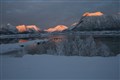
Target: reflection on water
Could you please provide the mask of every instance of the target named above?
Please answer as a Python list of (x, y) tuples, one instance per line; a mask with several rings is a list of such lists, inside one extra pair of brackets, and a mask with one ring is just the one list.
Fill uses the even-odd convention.
[(19, 43), (26, 42), (29, 40), (23, 39), (19, 39), (18, 43), (19, 41)]
[[(78, 36), (74, 36), (68, 35), (70, 36), (66, 35), (68, 36), (59, 35), (61, 36), (54, 36), (50, 37), (49, 41), (44, 42), (33, 40), (31, 42), (27, 40), (23, 39), (21, 39), (18, 41), (19, 43), (20, 41), (20, 43), (11, 44), (12, 45), (4, 44), (0, 45), (0, 47), (5, 48), (4, 50), (6, 49), (5, 53), (4, 51), (1, 51), (1, 54), (4, 55), (12, 56), (17, 57), (21, 57), (27, 54), (33, 55), (37, 54), (40, 55), (44, 54), (53, 55), (70, 56), (115, 56), (120, 53), (120, 38), (118, 37), (107, 37), (109, 38), (105, 37), (106, 38), (99, 37), (95, 38), (91, 36), (83, 36), (85, 37)], [(10, 46), (13, 46), (16, 48), (18, 49), (14, 49), (6, 48), (9, 47)], [(25, 43), (21, 43), (21, 42), (23, 42)], [(16, 46), (18, 47), (15, 47)]]
[(25, 38), (20, 39), (16, 38), (17, 39), (13, 38), (15, 39), (7, 39), (3, 40), (5, 39), (0, 39), (0, 44), (5, 44), (14, 43), (18, 43), (30, 41), (37, 39), (42, 39), (40, 38), (27, 38), (23, 39)]
[(57, 43), (61, 42), (65, 37), (66, 39), (66, 36), (62, 35), (58, 35), (60, 36), (52, 36), (48, 37), (54, 42)]

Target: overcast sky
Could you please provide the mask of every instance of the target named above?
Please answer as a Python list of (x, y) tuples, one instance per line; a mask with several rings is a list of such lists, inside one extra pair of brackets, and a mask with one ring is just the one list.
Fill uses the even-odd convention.
[(91, 12), (100, 11), (107, 15), (118, 14), (120, 7), (120, 0), (1, 0), (1, 5), (0, 14), (2, 18), (2, 22), (3, 24), (12, 23), (10, 24), (17, 26), (15, 25), (26, 24), (34, 24), (38, 26), (43, 29), (46, 28), (53, 27), (57, 25), (62, 24), (68, 26), (69, 26), (73, 23), (78, 21), (81, 16), (84, 12)]

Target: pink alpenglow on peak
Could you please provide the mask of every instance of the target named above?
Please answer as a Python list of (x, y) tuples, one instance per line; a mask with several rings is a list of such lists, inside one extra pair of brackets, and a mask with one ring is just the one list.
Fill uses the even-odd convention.
[(68, 29), (68, 27), (63, 25), (58, 25), (56, 26), (57, 27), (49, 28), (46, 30), (45, 31), (49, 32), (62, 31)]

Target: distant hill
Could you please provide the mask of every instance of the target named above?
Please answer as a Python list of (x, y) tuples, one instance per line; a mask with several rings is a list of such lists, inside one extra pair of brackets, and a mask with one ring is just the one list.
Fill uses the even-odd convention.
[(101, 16), (88, 16), (83, 19), (80, 24), (76, 26), (77, 25), (71, 27), (75, 27), (71, 30), (76, 31), (101, 31), (106, 30), (108, 31), (111, 30), (109, 31), (114, 30), (120, 30), (120, 15), (105, 15)]

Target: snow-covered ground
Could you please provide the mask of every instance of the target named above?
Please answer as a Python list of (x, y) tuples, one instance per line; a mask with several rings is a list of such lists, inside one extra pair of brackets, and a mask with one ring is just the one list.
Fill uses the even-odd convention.
[(4, 56), (1, 56), (0, 70), (1, 74), (1, 80), (120, 80), (120, 55), (118, 55), (115, 57), (88, 57), (72, 56), (66, 57), (68, 56), (62, 56), (44, 55), (27, 55), (21, 58), (17, 58)]
[[(1, 44), (0, 47), (0, 54), (4, 54), (2, 55), (0, 55), (0, 80), (120, 80), (120, 54), (116, 56), (102, 57), (101, 56), (97, 57), (96, 55), (92, 57), (73, 56), (74, 55), (68, 56), (64, 53), (63, 55), (57, 55), (57, 53), (56, 52), (60, 52), (59, 53), (63, 50), (63, 44), (65, 44), (66, 46), (67, 44), (66, 49), (64, 50), (71, 50), (70, 45), (69, 46), (66, 42), (64, 43), (58, 43), (57, 46), (57, 51), (53, 53), (52, 55), (52, 48), (53, 50), (56, 49), (56, 48), (52, 42), (45, 44), (37, 45), (39, 44), (37, 43), (49, 41), (47, 40), (34, 40), (30, 41), (22, 43), (17, 43), (11, 44), (13, 43), (5, 44)], [(92, 55), (98, 43), (96, 44), (95, 40), (91, 37), (84, 40), (78, 37), (76, 41), (78, 41), (77, 45), (78, 44), (82, 44), (82, 47), (84, 48), (79, 47), (81, 53), (82, 49), (84, 51), (88, 51), (86, 50), (90, 51), (94, 50), (93, 51), (92, 53), (91, 51)], [(101, 42), (100, 44), (102, 43), (102, 45), (98, 46), (97, 47), (99, 53), (102, 54), (103, 54), (103, 52), (111, 51), (111, 50), (108, 45), (105, 44), (105, 43)], [(48, 51), (45, 53), (44, 54), (44, 50), (47, 50), (48, 47)], [(69, 42), (72, 44), (76, 40)], [(116, 48), (114, 44), (113, 46), (112, 44), (113, 49)], [(118, 43), (117, 45), (119, 45), (119, 43), (114, 41), (114, 43)], [(49, 48), (51, 49), (51, 54), (50, 52)], [(72, 52), (74, 49), (76, 48), (72, 48)], [(116, 47), (119, 48), (119, 47), (120, 46)], [(84, 52), (83, 52), (84, 54), (86, 53)], [(80, 42), (83, 41), (85, 42)], [(28, 52), (23, 52), (26, 51)], [(30, 54), (32, 55), (27, 55)], [(24, 48), (23, 46), (24, 44)]]
[(1, 44), (0, 47), (0, 54), (1, 54), (13, 51), (18, 51), (24, 48), (20, 47), (22, 46), (26, 46), (24, 47), (31, 45), (31, 44), (35, 44), (45, 42), (49, 41), (47, 40), (49, 39), (45, 39), (41, 40), (34, 40), (26, 42), (18, 43), (16, 43), (12, 44), (14, 43), (5, 44)]

